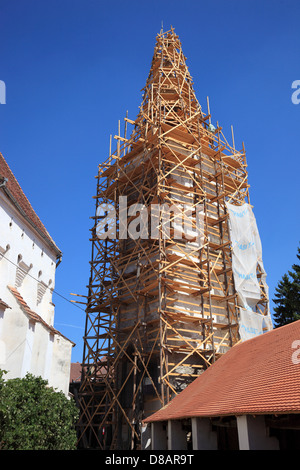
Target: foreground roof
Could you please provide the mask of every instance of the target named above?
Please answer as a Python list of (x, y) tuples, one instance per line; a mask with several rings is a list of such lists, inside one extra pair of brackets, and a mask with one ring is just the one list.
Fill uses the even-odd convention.
[(226, 353), (211, 366), (198, 378), (179, 394), (166, 406), (146, 419), (145, 422), (161, 421), (173, 419), (181, 419), (191, 417), (215, 417), (248, 414), (265, 414), (300, 413), (300, 320), (288, 325), (270, 331), (262, 335), (238, 344)]
[(6, 161), (0, 152), (0, 186), (17, 209), (42, 237), (46, 241), (48, 245), (56, 251), (58, 256), (61, 255), (61, 252), (53, 240), (43, 224), (35, 212), (30, 203), (19, 184)]

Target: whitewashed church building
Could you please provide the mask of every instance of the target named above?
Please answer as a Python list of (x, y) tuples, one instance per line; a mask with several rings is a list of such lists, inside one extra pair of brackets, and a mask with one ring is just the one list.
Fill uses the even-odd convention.
[(1, 153), (0, 154), (0, 369), (7, 371), (5, 379), (24, 377), (28, 371), (36, 376), (40, 376), (47, 380), (50, 386), (68, 395), (71, 358), (71, 353), (74, 343), (64, 336), (54, 328), (54, 305), (51, 300), (55, 282), (56, 267), (60, 262), (62, 254), (35, 212)]

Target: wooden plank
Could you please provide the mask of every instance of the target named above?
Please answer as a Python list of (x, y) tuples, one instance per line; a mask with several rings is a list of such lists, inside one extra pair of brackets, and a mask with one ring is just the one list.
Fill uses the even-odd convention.
[(162, 128), (163, 134), (161, 138), (163, 137), (165, 139), (171, 138), (178, 142), (184, 142), (189, 144), (193, 144), (197, 142), (197, 138), (191, 134), (187, 131), (178, 127), (174, 130), (171, 125), (166, 124), (162, 124)]
[(230, 156), (224, 155), (221, 158), (224, 164), (225, 163), (227, 165), (236, 169), (239, 169), (243, 167), (241, 163), (237, 160), (236, 160)]

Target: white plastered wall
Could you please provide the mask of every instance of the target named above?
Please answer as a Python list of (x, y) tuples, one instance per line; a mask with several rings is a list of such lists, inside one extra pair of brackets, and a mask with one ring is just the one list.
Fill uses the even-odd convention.
[[(7, 286), (15, 287), (29, 307), (36, 313), (49, 325), (54, 325), (54, 305), (52, 301), (52, 290), (55, 284), (56, 259), (57, 254), (18, 212), (4, 193), (0, 191), (0, 298), (12, 308), (0, 311), (0, 368), (8, 371), (5, 378), (23, 377), (28, 372), (47, 379), (50, 385), (68, 393), (72, 343), (56, 334), (51, 333), (49, 329), (39, 322), (32, 322), (24, 312)], [(62, 340), (57, 340), (58, 336)], [(59, 342), (59, 346), (54, 345)]]

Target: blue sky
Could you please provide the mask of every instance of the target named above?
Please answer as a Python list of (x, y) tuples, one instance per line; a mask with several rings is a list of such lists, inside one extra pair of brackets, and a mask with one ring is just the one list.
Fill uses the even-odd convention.
[[(135, 119), (150, 66), (156, 37), (163, 23), (164, 31), (173, 26), (182, 43), (198, 100), (206, 112), (206, 97), (209, 96), (213, 123), (219, 122), (226, 136), (231, 139), (230, 125), (234, 127), (235, 143), (239, 149), (245, 143), (249, 174), (250, 194), (263, 246), (263, 258), (272, 300), (277, 282), (296, 260), (296, 254), (300, 239), (299, 206), (300, 106), (292, 103), (292, 82), (300, 79), (300, 2), (296, 0), (217, 0), (153, 1), (53, 0), (0, 0), (0, 79), (6, 83), (6, 105), (0, 105), (0, 149), (34, 208), (63, 253), (63, 259), (56, 276), (56, 292), (71, 300), (70, 293), (87, 294), (91, 248), (89, 239), (94, 209), (97, 165), (108, 157), (109, 135), (117, 133), (118, 119), (122, 121), (128, 109), (128, 118)], [(84, 312), (54, 293), (56, 307), (55, 327), (76, 343), (71, 360), (81, 361), (85, 316)]]

